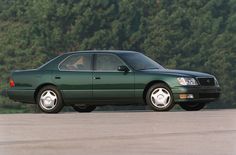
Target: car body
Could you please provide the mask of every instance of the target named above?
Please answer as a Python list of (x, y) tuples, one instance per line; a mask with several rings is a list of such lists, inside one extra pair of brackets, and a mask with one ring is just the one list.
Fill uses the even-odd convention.
[[(64, 105), (78, 105), (77, 111), (87, 112), (93, 110), (95, 106), (106, 105), (148, 104), (149, 101), (154, 103), (163, 100), (160, 102), (171, 102), (171, 106), (166, 108), (158, 108), (151, 104), (153, 109), (159, 111), (163, 111), (170, 110), (175, 103), (181, 104), (185, 110), (198, 110), (204, 107), (205, 103), (211, 102), (219, 98), (220, 94), (220, 87), (215, 77), (209, 74), (198, 72), (166, 69), (146, 56), (140, 53), (132, 51), (124, 51), (104, 50), (96, 51), (82, 51), (65, 53), (51, 60), (37, 69), (12, 71), (10, 82), (10, 87), (6, 92), (8, 97), (13, 100), (26, 103), (39, 104), (42, 102), (50, 104), (55, 95), (57, 97), (55, 102), (58, 101), (60, 96), (61, 107), (56, 110), (40, 108), (45, 112), (59, 112)], [(40, 90), (46, 87), (49, 87), (44, 95), (39, 96)], [(203, 105), (199, 108), (192, 108), (196, 103)], [(155, 86), (156, 92), (149, 92), (151, 87)], [(92, 110), (80, 110), (85, 109), (93, 106)], [(189, 109), (183, 106), (186, 105), (191, 105)], [(152, 93), (147, 97), (147, 92)], [(37, 100), (38, 95), (39, 99)]]

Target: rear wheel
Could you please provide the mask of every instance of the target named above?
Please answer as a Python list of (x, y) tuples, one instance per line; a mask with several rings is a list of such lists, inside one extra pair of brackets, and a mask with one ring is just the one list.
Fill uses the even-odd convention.
[(187, 111), (197, 111), (203, 109), (205, 107), (205, 103), (180, 103), (180, 105), (179, 103), (180, 107)]
[(46, 113), (56, 113), (60, 112), (64, 105), (63, 106), (63, 102), (61, 94), (55, 86), (46, 86), (39, 90), (36, 100), (36, 101), (40, 110)]
[(74, 105), (71, 107), (73, 107), (75, 111), (83, 113), (84, 111), (84, 113), (89, 112), (91, 112), (96, 109), (96, 106), (90, 105)]
[(155, 111), (168, 111), (172, 109), (174, 105), (174, 102), (172, 93), (170, 89), (167, 85), (162, 83), (157, 83), (159, 84), (155, 84), (149, 88), (149, 89), (146, 96), (146, 103)]

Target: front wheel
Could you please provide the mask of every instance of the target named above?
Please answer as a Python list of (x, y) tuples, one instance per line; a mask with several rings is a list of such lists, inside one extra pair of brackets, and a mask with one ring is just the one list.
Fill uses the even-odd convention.
[(205, 103), (180, 103), (180, 105), (179, 103), (180, 107), (187, 111), (197, 111), (203, 109), (205, 107)]
[(155, 84), (149, 88), (149, 89), (146, 96), (146, 103), (155, 111), (168, 111), (172, 109), (174, 105), (174, 102), (172, 93), (170, 89), (166, 84), (160, 83), (159, 84)]
[(96, 109), (96, 106), (90, 105), (74, 105), (71, 107), (73, 107), (75, 111), (83, 113), (90, 112), (91, 112)]

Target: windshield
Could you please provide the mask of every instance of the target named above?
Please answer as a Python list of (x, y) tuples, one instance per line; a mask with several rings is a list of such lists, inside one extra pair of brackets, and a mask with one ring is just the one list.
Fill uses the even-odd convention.
[(120, 55), (121, 57), (126, 62), (132, 67), (136, 70), (140, 70), (155, 69), (164, 69), (164, 67), (163, 67), (159, 64), (148, 57), (140, 53), (124, 53)]

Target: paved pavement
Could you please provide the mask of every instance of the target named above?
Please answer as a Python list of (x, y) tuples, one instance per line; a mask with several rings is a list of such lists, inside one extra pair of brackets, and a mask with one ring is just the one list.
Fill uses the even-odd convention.
[(212, 111), (186, 112), (147, 112), (143, 111), (139, 112), (96, 112), (84, 114), (78, 113), (66, 113), (53, 115), (49, 114), (18, 114), (0, 115), (0, 155), (95, 155), (157, 155), (161, 154), (174, 155), (236, 155), (236, 110), (214, 110)]

